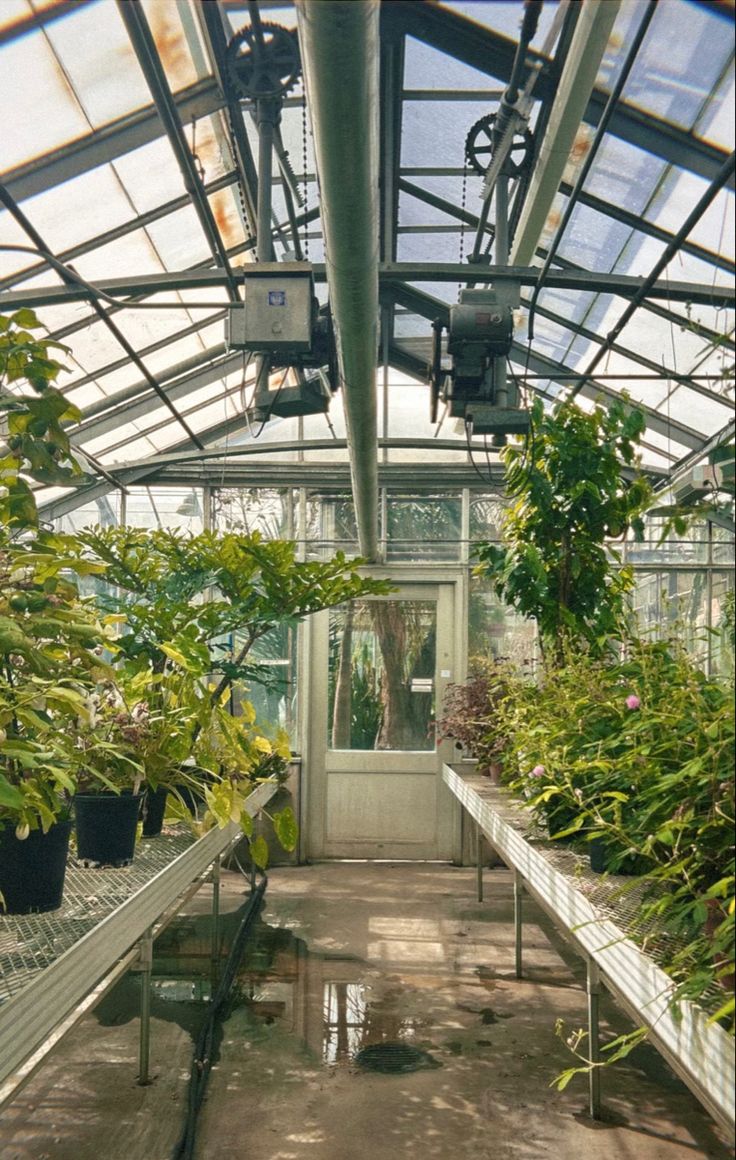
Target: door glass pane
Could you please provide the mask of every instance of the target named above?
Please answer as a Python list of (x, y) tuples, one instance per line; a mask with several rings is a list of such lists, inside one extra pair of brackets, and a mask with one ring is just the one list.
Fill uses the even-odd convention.
[(330, 611), (328, 706), (328, 745), (331, 749), (425, 751), (435, 750), (435, 739), (433, 725), (435, 701), (436, 607), (434, 601), (393, 600), (389, 601), (357, 601)]

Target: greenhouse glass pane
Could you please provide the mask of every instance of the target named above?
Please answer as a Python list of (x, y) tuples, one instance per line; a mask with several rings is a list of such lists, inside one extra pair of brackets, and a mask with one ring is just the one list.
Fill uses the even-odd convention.
[(168, 139), (162, 137), (116, 158), (114, 164), (115, 171), (122, 182), (136, 212), (141, 215), (184, 194), (183, 178), (177, 165)]
[(469, 532), (471, 544), (480, 541), (488, 541), (495, 542), (500, 541), (502, 533), (502, 526), (506, 505), (501, 496), (470, 496)]
[(89, 132), (89, 123), (66, 79), (51, 48), (42, 32), (34, 31), (2, 47), (3, 65), (1, 95), (4, 104), (2, 169), (12, 169)]
[(436, 652), (436, 603), (432, 601), (392, 600), (383, 601), (358, 600), (330, 611), (330, 650), (328, 670), (328, 746), (333, 750), (410, 751), (432, 751), (435, 747), (435, 732), (432, 726), (435, 713), (434, 683)]
[(455, 90), (489, 88), (489, 74), (474, 68), (439, 51), (409, 35), (405, 42), (404, 87), (409, 88), (436, 89), (450, 89)]
[(311, 558), (324, 558), (329, 556), (337, 549), (343, 550), (349, 555), (358, 554), (357, 525), (352, 497), (347, 492), (333, 492), (307, 491), (306, 504), (306, 525), (305, 534), (307, 555)]
[(170, 87), (174, 93), (194, 83), (206, 73), (203, 51), (197, 30), (196, 22), (189, 20), (184, 23), (186, 12), (184, 6), (179, 7), (176, 0), (143, 0), (143, 8)]
[(161, 486), (143, 487), (134, 486), (129, 488), (126, 500), (126, 523), (130, 526), (149, 528), (179, 529), (196, 535), (203, 530), (203, 501), (201, 488), (191, 487), (165, 487)]
[(714, 631), (711, 640), (711, 672), (733, 679), (734, 669), (734, 574), (732, 569), (728, 572), (715, 571), (712, 576), (712, 584), (711, 624)]
[(422, 496), (403, 496), (389, 491), (387, 498), (387, 559), (395, 561), (412, 561), (433, 560), (456, 561), (460, 558), (461, 513), (462, 503), (460, 495)]
[(73, 534), (85, 527), (99, 525), (104, 527), (115, 526), (119, 523), (120, 515), (120, 492), (112, 491), (107, 494), (87, 503), (60, 517), (56, 522), (57, 530), (66, 533)]
[(151, 103), (151, 96), (116, 5), (104, 3), (83, 6), (60, 19), (46, 25), (45, 33), (58, 56), (61, 66), (91, 127), (96, 128), (118, 119), (136, 109)]
[(733, 148), (734, 134), (734, 122), (733, 111), (736, 100), (735, 84), (733, 71), (729, 70), (718, 87), (714, 90), (713, 99), (707, 106), (701, 119), (698, 130), (701, 136), (713, 144), (727, 151)]
[(724, 34), (724, 24), (717, 15), (683, 0), (668, 0), (667, 4), (658, 5), (641, 49), (625, 86), (624, 100), (660, 118), (690, 130), (694, 127), (732, 51), (732, 40)]
[(643, 214), (666, 169), (666, 164), (660, 159), (628, 142), (609, 134), (601, 144), (586, 180), (585, 190), (615, 205), (619, 205), (634, 214)]
[(472, 578), (470, 584), (468, 615), (468, 649), (469, 667), (473, 668), (473, 658), (484, 659), (490, 658), (499, 659), (508, 658), (519, 666), (532, 666), (536, 658), (536, 646), (537, 636), (535, 623), (520, 616), (505, 605), (496, 594), (490, 581), (483, 578)]
[(294, 493), (288, 488), (237, 487), (227, 488), (222, 487), (215, 492), (213, 498), (214, 525), (218, 530), (225, 531), (234, 530), (258, 533), (266, 539), (294, 539)]

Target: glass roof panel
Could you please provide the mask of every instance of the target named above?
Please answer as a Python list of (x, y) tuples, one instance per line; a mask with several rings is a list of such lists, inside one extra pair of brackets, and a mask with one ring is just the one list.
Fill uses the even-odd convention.
[(203, 56), (195, 27), (190, 19), (184, 24), (185, 6), (177, 4), (177, 0), (142, 0), (142, 6), (171, 90), (175, 92), (195, 83), (203, 74)]
[(106, 2), (83, 6), (48, 24), (44, 32), (57, 57), (58, 64), (72, 89), (90, 127), (97, 128), (149, 103), (151, 98), (116, 5)]
[[(24, 201), (23, 211), (54, 253), (58, 254), (105, 231), (116, 227), (132, 218), (130, 200), (111, 166), (106, 164)], [(33, 265), (39, 260), (26, 255), (17, 255), (17, 268)], [(75, 207), (74, 213), (68, 213), (71, 205)]]
[(43, 32), (37, 30), (3, 46), (0, 97), (5, 110), (22, 109), (22, 116), (4, 115), (2, 125), (2, 167), (10, 169), (52, 150), (88, 132), (89, 124)]
[(138, 214), (144, 213), (184, 194), (183, 179), (167, 139), (163, 136), (115, 158), (114, 167), (126, 190), (132, 206)]
[(702, 136), (713, 144), (727, 150), (733, 147), (734, 116), (733, 111), (736, 101), (735, 80), (732, 68), (725, 75), (714, 91), (714, 98), (706, 107), (699, 126), (699, 131)]
[(719, 79), (733, 49), (732, 37), (716, 34), (723, 27), (714, 14), (697, 5), (671, 1), (658, 5), (643, 44), (625, 87), (623, 99), (654, 115), (690, 130), (694, 127), (705, 104), (709, 101), (711, 90)]
[(463, 89), (489, 88), (489, 75), (443, 53), (429, 45), (411, 37), (407, 37), (405, 48), (404, 87), (409, 88), (463, 90)]

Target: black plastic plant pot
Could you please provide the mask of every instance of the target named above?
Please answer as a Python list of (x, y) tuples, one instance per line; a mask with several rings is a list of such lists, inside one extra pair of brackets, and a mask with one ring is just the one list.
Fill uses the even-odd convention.
[(134, 857), (137, 826), (142, 795), (124, 792), (119, 795), (111, 793), (89, 794), (77, 794), (74, 799), (78, 859), (92, 866), (100, 867), (104, 866), (119, 867), (128, 865)]
[(57, 822), (45, 834), (40, 829), (31, 831), (26, 839), (18, 840), (13, 827), (0, 828), (0, 889), (4, 902), (4, 910), (0, 904), (0, 913), (19, 914), (41, 913), (58, 909), (62, 903), (69, 842), (72, 825), (71, 820)]
[(168, 794), (168, 787), (162, 786), (155, 789), (148, 787), (145, 792), (142, 805), (142, 817), (143, 821), (142, 834), (144, 838), (156, 837), (161, 833)]

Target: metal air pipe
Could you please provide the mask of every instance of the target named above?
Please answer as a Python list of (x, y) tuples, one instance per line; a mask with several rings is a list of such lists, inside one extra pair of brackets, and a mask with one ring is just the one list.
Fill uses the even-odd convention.
[(377, 398), (376, 392), (379, 234), (378, 150), (379, 129), (379, 0), (352, 0), (351, 4), (334, 0), (297, 0), (297, 15), (305, 85), (312, 123), (325, 245), (326, 274), (335, 329), (340, 377), (343, 388), (354, 502), (361, 555), (371, 562), (378, 558)]

